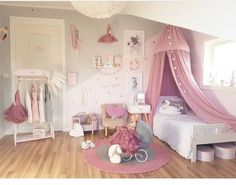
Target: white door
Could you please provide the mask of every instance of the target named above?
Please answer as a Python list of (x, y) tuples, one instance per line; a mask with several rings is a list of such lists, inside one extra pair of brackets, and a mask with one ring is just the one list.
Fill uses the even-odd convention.
[[(58, 19), (26, 18), (28, 17), (10, 17), (11, 45), (11, 67), (12, 75), (14, 70), (19, 69), (35, 69), (54, 70), (61, 73), (65, 73), (65, 43), (64, 20)], [(54, 126), (55, 130), (63, 130), (65, 124), (64, 103), (64, 93), (62, 92), (57, 96), (53, 96), (53, 101), (54, 103), (53, 108)], [(13, 80), (11, 84), (14, 84)], [(13, 95), (16, 92), (12, 92)], [(15, 89), (12, 90), (15, 91)]]

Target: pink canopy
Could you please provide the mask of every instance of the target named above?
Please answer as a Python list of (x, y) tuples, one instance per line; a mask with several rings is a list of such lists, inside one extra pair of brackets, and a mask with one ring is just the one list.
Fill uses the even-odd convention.
[(188, 45), (182, 33), (179, 28), (171, 25), (168, 25), (164, 31), (157, 44), (154, 60), (150, 76), (146, 97), (146, 102), (150, 104), (152, 108), (149, 117), (149, 123), (152, 123), (154, 114), (155, 114), (162, 88), (163, 74), (166, 58), (167, 57), (172, 74), (175, 82), (181, 95), (189, 106), (195, 113), (201, 119), (208, 123), (224, 123), (231, 126), (236, 131), (236, 118), (230, 115), (222, 109), (222, 110), (218, 107), (211, 103), (198, 86), (191, 72), (190, 54), (190, 50)]

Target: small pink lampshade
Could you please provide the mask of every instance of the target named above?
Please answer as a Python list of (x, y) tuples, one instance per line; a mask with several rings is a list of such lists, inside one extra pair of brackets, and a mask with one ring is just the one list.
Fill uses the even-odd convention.
[(110, 43), (118, 41), (112, 34), (111, 36), (112, 31), (111, 33), (111, 27), (109, 23), (107, 26), (107, 33), (103, 35), (99, 38), (98, 42), (105, 43)]

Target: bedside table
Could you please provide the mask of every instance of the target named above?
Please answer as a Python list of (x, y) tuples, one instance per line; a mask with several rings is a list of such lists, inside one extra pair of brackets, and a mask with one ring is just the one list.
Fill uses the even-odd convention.
[(127, 109), (130, 114), (143, 114), (147, 123), (148, 123), (148, 121), (147, 114), (150, 113), (151, 107), (149, 104), (127, 104)]

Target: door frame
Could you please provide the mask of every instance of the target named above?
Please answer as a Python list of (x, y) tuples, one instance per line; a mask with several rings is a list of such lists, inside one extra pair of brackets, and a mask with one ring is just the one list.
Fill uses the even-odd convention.
[[(15, 25), (18, 24), (28, 24), (37, 25), (39, 24), (44, 25), (55, 26), (59, 26), (61, 30), (62, 50), (61, 52), (62, 56), (62, 71), (65, 75), (66, 73), (65, 54), (65, 23), (64, 19), (58, 19), (44, 18), (26, 17), (10, 16), (10, 42), (11, 62), (11, 80), (12, 86), (11, 84), (12, 90), (12, 100), (14, 100), (14, 90), (13, 85), (15, 84), (14, 82), (13, 73), (16, 68), (16, 63), (15, 46), (15, 42), (16, 30)], [(62, 93), (62, 131), (67, 131), (66, 126), (66, 92), (65, 88), (63, 88)]]

